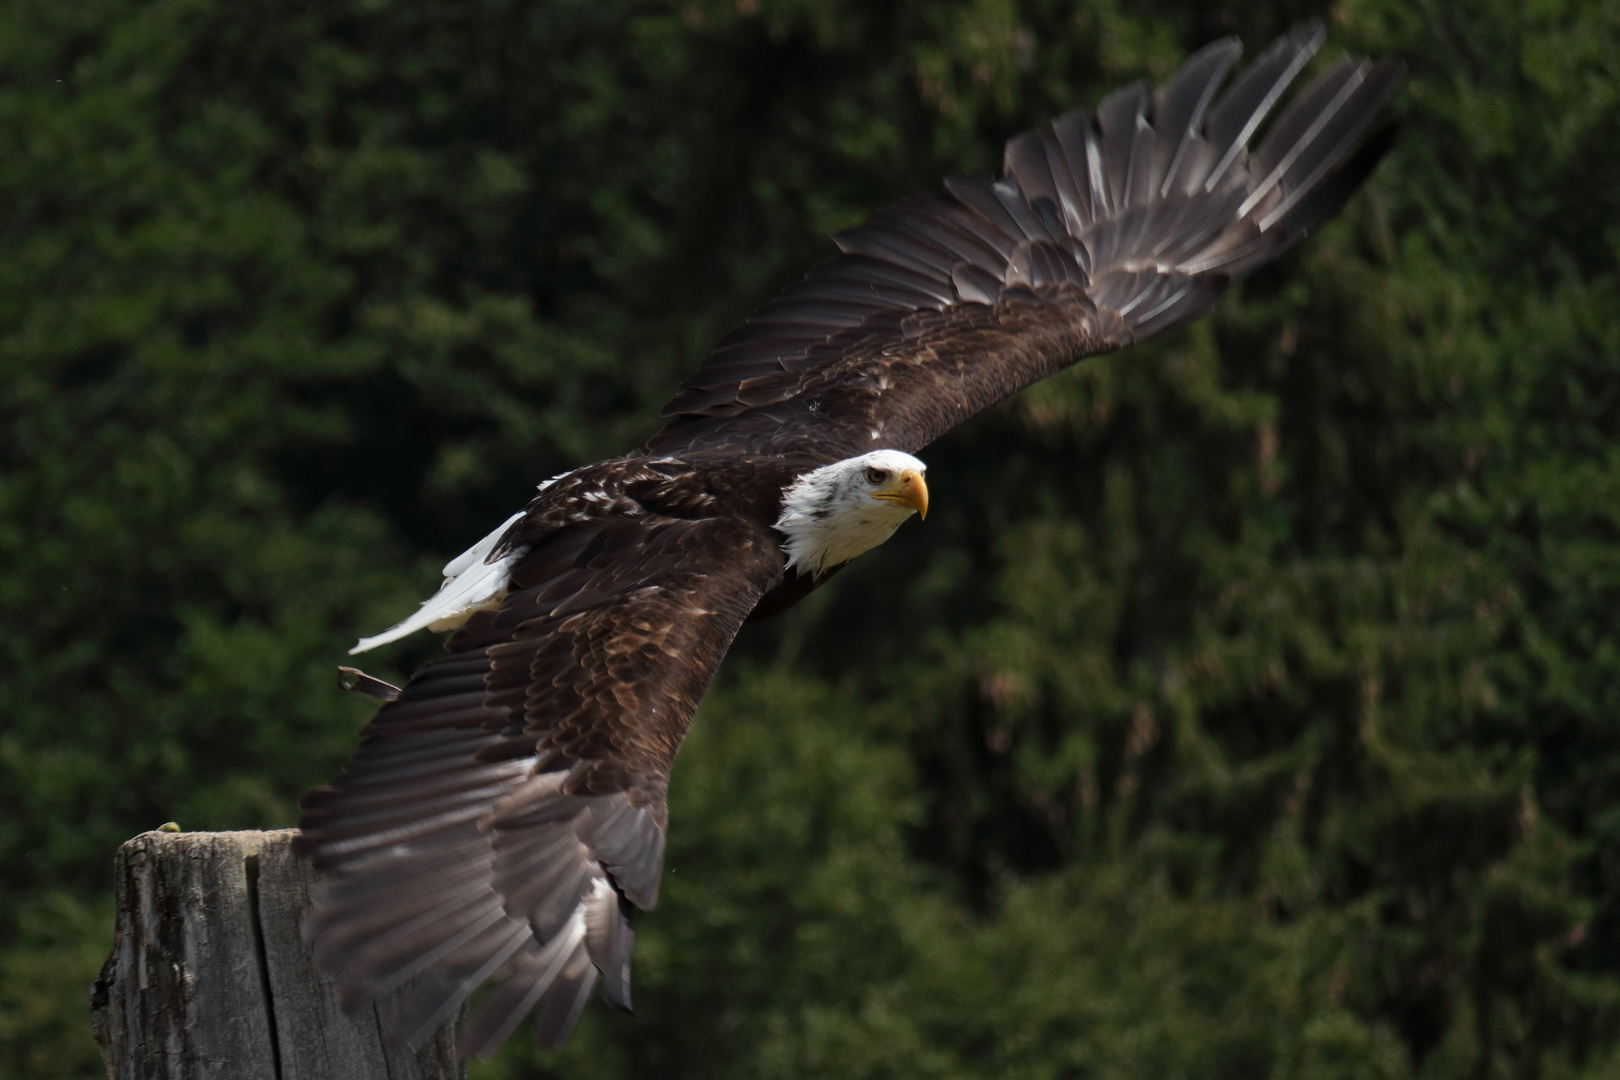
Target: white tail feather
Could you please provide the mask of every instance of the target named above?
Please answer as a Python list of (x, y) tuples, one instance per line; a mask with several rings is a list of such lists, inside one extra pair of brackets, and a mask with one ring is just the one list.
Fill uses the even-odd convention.
[(421, 629), (448, 629), (459, 625), (473, 612), (490, 606), (504, 597), (512, 565), (526, 553), (527, 547), (520, 548), (494, 563), (486, 563), (485, 559), (505, 533), (527, 511), (520, 511), (462, 554), (449, 562), (444, 569), (446, 579), (440, 589), (420, 606), (419, 610), (403, 621), (374, 636), (363, 638), (348, 652), (353, 655), (400, 639)]

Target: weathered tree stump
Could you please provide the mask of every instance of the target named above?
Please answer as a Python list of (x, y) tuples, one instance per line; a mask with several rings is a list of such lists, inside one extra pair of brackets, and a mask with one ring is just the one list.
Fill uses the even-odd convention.
[(455, 1052), (455, 1018), (418, 1052), (386, 1049), (381, 1038), (390, 1017), (387, 999), (353, 1020), (337, 1008), (333, 979), (317, 971), (298, 930), (315, 876), (308, 864), (291, 856), (292, 829), (277, 832), (145, 833), (126, 842), (116, 855), (117, 924), (115, 945), (91, 993), (94, 1029), (112, 1080), (227, 1080), (444, 1080), (466, 1076)]

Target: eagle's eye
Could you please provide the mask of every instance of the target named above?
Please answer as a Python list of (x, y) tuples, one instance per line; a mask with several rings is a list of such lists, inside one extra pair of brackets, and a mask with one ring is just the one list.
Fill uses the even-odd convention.
[(868, 467), (864, 473), (865, 478), (868, 483), (874, 486), (880, 485), (889, 479), (889, 472), (878, 468)]

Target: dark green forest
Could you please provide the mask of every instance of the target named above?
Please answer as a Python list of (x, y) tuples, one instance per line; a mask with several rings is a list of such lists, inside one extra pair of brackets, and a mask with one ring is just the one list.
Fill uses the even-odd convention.
[[(0, 6), (0, 1077), (98, 1077), (86, 992), (112, 940), (111, 858), (121, 840), (172, 819), (188, 830), (290, 826), (302, 793), (335, 775), (374, 703), (337, 691), (334, 669), (356, 637), (391, 624), (438, 584), (438, 567), (523, 503), (538, 480), (641, 443), (676, 384), (727, 329), (834, 249), (826, 235), (951, 173), (999, 168), (1002, 140), (1135, 78), (1162, 79), (1196, 46), (1237, 33), (1251, 50), (1309, 16), (1325, 18), (1329, 47), (1404, 59), (1396, 149), (1338, 220), (1189, 327), (1040, 384), (925, 451), (935, 508), (787, 617), (744, 630), (676, 763), (664, 898), (639, 921), (635, 1017), (593, 1004), (567, 1051), (541, 1054), (523, 1032), (473, 1077), (1078, 1078), (1237, 1080), (1591, 1078), (1620, 1076), (1620, 213), (1620, 7), (1612, 0), (549, 0), (5, 0)], [(423, 635), (367, 661), (395, 682), (438, 647)]]

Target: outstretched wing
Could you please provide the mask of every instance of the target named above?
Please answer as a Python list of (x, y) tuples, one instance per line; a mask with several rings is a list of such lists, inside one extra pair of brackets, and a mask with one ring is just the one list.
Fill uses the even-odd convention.
[(462, 1036), (463, 1055), (488, 1055), (531, 1010), (541, 1045), (564, 1043), (601, 971), (607, 1000), (629, 1008), (631, 941), (627, 904), (650, 908), (657, 897), (664, 848), (668, 770), (694, 710), (744, 618), (783, 572), (780, 548), (766, 532), (732, 518), (681, 519), (645, 514), (575, 521), (534, 541), (512, 568), (508, 594), (497, 610), (476, 612), (448, 643), (449, 656), (431, 662), (372, 720), (343, 777), (306, 798), (298, 849), (331, 875), (321, 884), (305, 928), (322, 968), (341, 973), (340, 998), (351, 1009), (415, 979), (395, 1038), (415, 1043), (434, 1029), (487, 980), (499, 982)]
[(1343, 57), (1296, 97), (1252, 154), (1247, 144), (1324, 39), (1315, 22), (1274, 43), (1211, 107), (1215, 93), (1241, 48), (1231, 39), (1197, 52), (1156, 94), (1140, 83), (1113, 92), (1092, 115), (1078, 111), (1007, 143), (1004, 178), (960, 177), (946, 182), (949, 195), (906, 202), (835, 238), (844, 255), (819, 267), (722, 342), (663, 411), (673, 419), (647, 445), (660, 454), (726, 447), (753, 453), (781, 453), (808, 446), (840, 458), (883, 447), (915, 451), (984, 408), (1082, 358), (1124, 346), (1196, 316), (1221, 295), (1233, 278), (1277, 256), (1337, 210), (1389, 148), (1391, 129), (1352, 150), (1399, 80), (1399, 66)]

